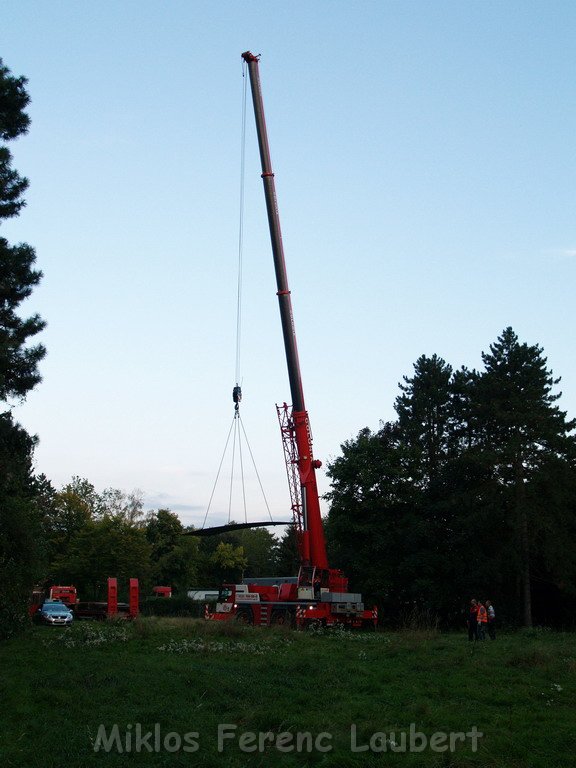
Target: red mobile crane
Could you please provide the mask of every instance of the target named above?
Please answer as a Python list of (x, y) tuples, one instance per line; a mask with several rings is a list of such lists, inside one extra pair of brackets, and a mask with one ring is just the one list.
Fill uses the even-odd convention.
[(224, 585), (215, 612), (206, 611), (206, 618), (216, 620), (236, 619), (249, 624), (288, 624), (303, 627), (314, 625), (332, 626), (337, 624), (355, 627), (376, 627), (377, 610), (365, 610), (360, 593), (348, 593), (348, 580), (339, 569), (329, 569), (315, 472), (322, 464), (313, 457), (311, 430), (303, 392), (290, 293), (286, 270), (274, 180), (264, 114), (259, 72), (259, 56), (246, 52), (241, 55), (248, 67), (256, 122), (264, 189), (277, 285), (277, 291), (292, 400), (292, 408), (285, 403), (277, 408), (282, 437), (291, 497), (292, 509), (301, 564), (298, 577), (255, 579), (247, 579), (245, 583)]

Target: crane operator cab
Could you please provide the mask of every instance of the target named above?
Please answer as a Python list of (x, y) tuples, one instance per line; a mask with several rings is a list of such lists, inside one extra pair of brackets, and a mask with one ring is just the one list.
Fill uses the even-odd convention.
[(301, 566), (299, 571), (298, 580), (298, 599), (303, 600), (321, 600), (322, 593), (328, 593), (329, 589), (329, 571), (326, 569), (321, 569), (314, 566)]

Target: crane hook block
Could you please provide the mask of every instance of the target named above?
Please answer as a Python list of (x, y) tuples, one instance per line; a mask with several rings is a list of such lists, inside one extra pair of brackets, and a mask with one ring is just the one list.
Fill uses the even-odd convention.
[(238, 409), (238, 406), (242, 399), (242, 394), (240, 385), (236, 385), (233, 389), (233, 394), (232, 392), (233, 400), (233, 401), (236, 405), (236, 409)]

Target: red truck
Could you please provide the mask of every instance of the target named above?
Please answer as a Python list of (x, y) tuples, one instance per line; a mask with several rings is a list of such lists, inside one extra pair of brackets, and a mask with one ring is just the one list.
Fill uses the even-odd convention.
[(51, 587), (47, 591), (41, 587), (37, 587), (33, 590), (29, 607), (29, 615), (33, 616), (46, 601), (60, 601), (73, 609), (78, 601), (77, 591), (75, 586), (62, 586), (56, 585)]
[(49, 600), (53, 601), (57, 601), (59, 600), (72, 608), (78, 601), (77, 591), (75, 586), (52, 586), (49, 591)]

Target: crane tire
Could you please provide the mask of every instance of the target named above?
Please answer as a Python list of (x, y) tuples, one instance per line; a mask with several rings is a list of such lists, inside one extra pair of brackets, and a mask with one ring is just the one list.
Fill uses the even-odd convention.
[(277, 609), (272, 612), (271, 617), (271, 625), (284, 626), (290, 627), (294, 626), (295, 618), (293, 612), (288, 609)]

